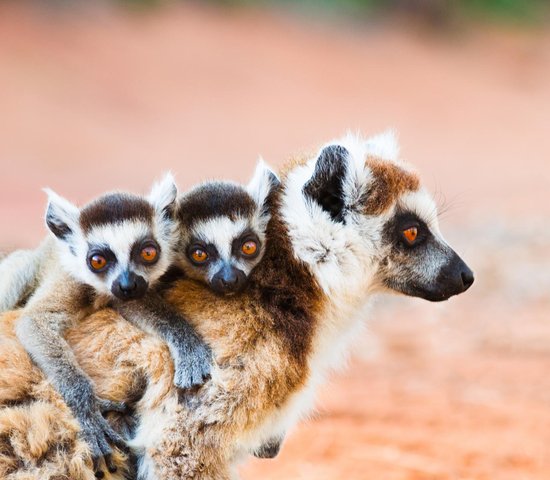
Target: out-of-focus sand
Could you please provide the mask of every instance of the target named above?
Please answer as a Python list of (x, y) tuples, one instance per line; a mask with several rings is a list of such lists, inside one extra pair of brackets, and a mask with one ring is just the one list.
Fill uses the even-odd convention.
[(399, 131), (405, 158), (417, 165), (427, 184), (450, 208), (443, 218), (443, 230), (476, 271), (477, 282), (468, 294), (439, 306), (412, 299), (380, 298), (348, 369), (334, 377), (321, 394), (317, 413), (291, 433), (278, 460), (247, 462), (241, 470), (245, 479), (352, 479), (547, 480), (550, 476), (550, 190), (550, 36), (488, 27), (436, 36), (394, 26), (327, 24), (270, 13), (185, 6), (127, 15), (115, 10), (54, 11), (0, 4), (0, 249), (35, 246), (45, 233), (41, 218), (45, 199), (39, 188), (49, 186), (80, 203), (110, 188), (143, 190), (166, 168), (175, 172), (182, 188), (213, 176), (246, 180), (259, 153), (277, 167), (292, 153), (315, 147), (350, 128), (373, 134), (391, 125)]

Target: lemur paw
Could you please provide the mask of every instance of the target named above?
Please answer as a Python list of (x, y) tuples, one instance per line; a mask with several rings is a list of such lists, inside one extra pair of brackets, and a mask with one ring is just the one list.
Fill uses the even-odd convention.
[(179, 352), (178, 358), (175, 359), (175, 366), (174, 385), (180, 389), (188, 389), (202, 385), (210, 376), (212, 360), (212, 354), (210, 348), (201, 341), (197, 340), (190, 345), (186, 345), (186, 348)]
[(107, 470), (111, 473), (116, 472), (117, 468), (112, 458), (112, 450), (111, 445), (125, 452), (129, 450), (124, 440), (117, 434), (103, 417), (98, 408), (95, 412), (88, 413), (80, 418), (81, 430), (81, 435), (84, 440), (89, 446), (91, 451), (93, 466), (96, 478), (103, 478), (105, 474), (100, 464), (104, 463)]

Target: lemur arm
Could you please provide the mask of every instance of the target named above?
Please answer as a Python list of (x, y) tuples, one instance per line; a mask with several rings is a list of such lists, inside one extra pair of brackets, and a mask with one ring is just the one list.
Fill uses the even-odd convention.
[(210, 375), (212, 356), (211, 351), (187, 320), (174, 308), (167, 303), (157, 292), (149, 291), (143, 299), (120, 302), (116, 302), (113, 306), (126, 320), (149, 333), (156, 334), (167, 343), (175, 366), (174, 385), (179, 388), (186, 389), (202, 385)]
[(17, 337), (34, 361), (43, 372), (71, 410), (81, 425), (81, 435), (90, 447), (95, 470), (99, 461), (103, 456), (110, 472), (116, 470), (111, 458), (112, 450), (109, 443), (125, 450), (125, 441), (114, 431), (103, 417), (102, 412), (113, 410), (124, 411), (124, 404), (96, 398), (91, 380), (80, 367), (69, 345), (62, 336), (66, 328), (86, 312), (86, 294), (85, 287), (63, 276), (57, 280), (43, 284), (29, 302), (16, 326)]

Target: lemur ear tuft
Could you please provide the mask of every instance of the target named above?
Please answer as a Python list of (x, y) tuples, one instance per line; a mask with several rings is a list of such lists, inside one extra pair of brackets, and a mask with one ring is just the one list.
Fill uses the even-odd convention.
[(396, 132), (391, 129), (389, 129), (366, 140), (368, 154), (386, 160), (397, 162), (399, 158), (399, 150), (400, 152), (399, 144)]
[(312, 177), (306, 183), (303, 188), (304, 194), (315, 201), (337, 221), (344, 221), (345, 206), (344, 189), (344, 184), (348, 168), (348, 163), (349, 153), (347, 149), (339, 145), (331, 145), (324, 148), (319, 154)]
[(272, 193), (275, 192), (280, 185), (280, 181), (276, 174), (271, 170), (265, 162), (260, 158), (255, 170), (253, 177), (247, 186), (247, 190), (257, 204), (262, 210), (266, 210)]
[(75, 231), (78, 227), (79, 215), (79, 209), (70, 202), (49, 189), (44, 189), (48, 196), (48, 203), (45, 216), (46, 223), (51, 232), (59, 239), (66, 241)]
[(173, 175), (168, 171), (160, 181), (154, 184), (148, 197), (148, 199), (158, 213), (168, 218), (174, 218), (176, 207), (176, 199), (178, 191)]

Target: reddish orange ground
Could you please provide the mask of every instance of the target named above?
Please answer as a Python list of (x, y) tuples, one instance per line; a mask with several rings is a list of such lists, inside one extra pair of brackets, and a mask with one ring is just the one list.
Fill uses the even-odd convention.
[(0, 6), (0, 248), (36, 245), (44, 233), (41, 217), (45, 199), (39, 188), (49, 186), (79, 203), (112, 187), (144, 189), (165, 169), (172, 169), (183, 187), (212, 176), (247, 179), (258, 153), (277, 166), (291, 153), (312, 147), (351, 128), (373, 133), (392, 125), (400, 132), (404, 156), (418, 167), (429, 186), (451, 207), (443, 218), (443, 230), (476, 271), (477, 282), (467, 295), (439, 306), (408, 299), (383, 298), (372, 313), (368, 332), (361, 338), (350, 368), (334, 377), (321, 394), (317, 415), (296, 427), (277, 461), (250, 461), (241, 468), (245, 479), (494, 480), (548, 480), (550, 476), (550, 199), (550, 34), (479, 27), (437, 36), (397, 26), (329, 24), (264, 12), (177, 7), (145, 13), (91, 10), (59, 14), (45, 8), (23, 8), (4, 2)]

